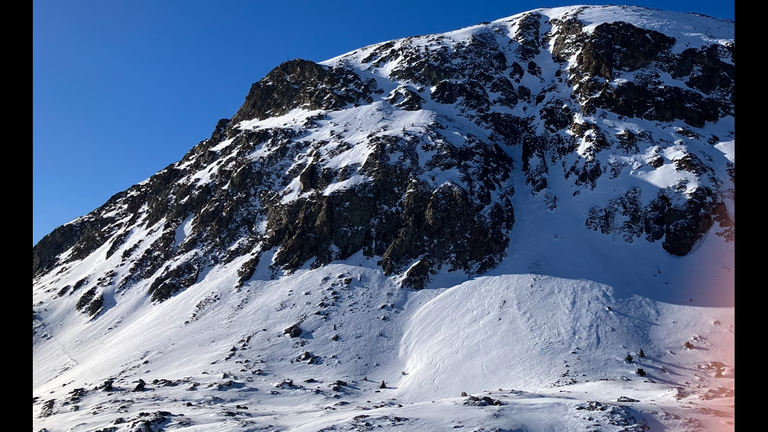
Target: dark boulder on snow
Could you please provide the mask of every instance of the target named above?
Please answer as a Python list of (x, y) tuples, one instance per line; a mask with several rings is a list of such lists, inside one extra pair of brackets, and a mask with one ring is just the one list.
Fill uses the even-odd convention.
[(301, 336), (303, 331), (302, 330), (299, 325), (300, 324), (296, 324), (289, 327), (284, 330), (284, 334), (288, 335), (291, 338), (295, 338)]
[(133, 390), (135, 392), (141, 392), (145, 391), (145, 387), (146, 383), (141, 379), (139, 379), (137, 384)]
[(620, 396), (617, 400), (619, 402), (640, 402), (639, 400), (624, 396)]
[(478, 397), (469, 395), (463, 404), (473, 406), (500, 406), (504, 404), (501, 401), (487, 396), (482, 397)]
[(103, 390), (104, 391), (109, 392), (114, 390), (113, 383), (114, 385), (114, 380), (112, 379), (108, 379), (104, 381), (104, 382), (99, 388)]
[(40, 411), (39, 416), (41, 418), (49, 417), (53, 412), (53, 408), (55, 403), (55, 399), (51, 399), (44, 402)]

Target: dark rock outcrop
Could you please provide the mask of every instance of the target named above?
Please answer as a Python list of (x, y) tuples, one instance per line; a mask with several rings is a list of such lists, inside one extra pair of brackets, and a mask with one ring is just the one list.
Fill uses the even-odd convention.
[[(107, 300), (100, 294), (113, 284), (118, 291), (141, 285), (154, 302), (163, 302), (197, 283), (204, 269), (238, 260), (236, 287), (244, 285), (264, 262), (264, 255), (272, 252), (269, 272), (293, 271), (305, 265), (315, 268), (359, 253), (378, 259), (384, 274), (401, 274), (404, 287), (423, 289), (441, 267), (476, 275), (494, 267), (505, 257), (515, 219), (512, 200), (517, 188), (535, 196), (552, 212), (568, 197), (556, 195), (551, 186), (565, 182), (580, 199), (597, 195), (605, 182), (619, 181), (638, 169), (672, 169), (700, 183), (695, 189), (682, 184), (651, 191), (631, 189), (614, 193), (609, 201), (597, 203), (584, 217), (586, 228), (609, 234), (619, 234), (627, 241), (660, 241), (667, 253), (685, 256), (715, 223), (724, 237), (733, 240), (733, 163), (728, 162), (729, 179), (718, 179), (705, 153), (685, 148), (728, 141), (705, 133), (701, 127), (734, 114), (734, 46), (731, 41), (681, 49), (676, 38), (622, 21), (601, 23), (588, 32), (579, 18), (579, 7), (556, 20), (534, 11), (514, 18), (514, 25), (503, 21), (478, 25), (458, 39), (445, 35), (415, 37), (379, 44), (323, 64), (297, 59), (283, 63), (253, 85), (233, 119), (219, 119), (210, 137), (196, 145), (180, 161), (112, 198), (94, 212), (56, 229), (33, 247), (33, 276), (37, 278), (103, 250), (105, 260), (117, 260), (127, 271), (89, 275), (81, 281), (95, 281), (79, 299), (76, 308), (97, 318)], [(337, 124), (334, 112), (361, 106), (380, 123), (362, 134), (358, 123)], [(280, 126), (239, 128), (247, 121), (282, 116), (294, 110), (319, 110)], [(421, 120), (389, 130), (392, 121), (404, 112)], [(87, 284), (69, 282), (55, 288), (59, 298)], [(674, 141), (653, 136), (648, 121)], [(513, 184), (514, 170), (521, 170), (525, 184)], [(641, 205), (640, 194), (656, 196)], [(345, 163), (349, 154), (365, 154)], [(513, 153), (522, 159), (514, 165)]]
[(295, 108), (314, 110), (321, 109), (331, 110), (344, 108), (348, 104), (371, 102), (371, 95), (376, 92), (376, 84), (374, 80), (362, 81), (359, 76), (349, 69), (329, 68), (307, 60), (297, 59), (282, 64), (273, 70), (263, 79), (253, 84), (242, 106), (230, 121), (233, 126), (244, 120), (260, 119), (284, 114)]
[(288, 335), (291, 338), (296, 338), (300, 336), (303, 332), (298, 323), (289, 327), (284, 330), (284, 334)]

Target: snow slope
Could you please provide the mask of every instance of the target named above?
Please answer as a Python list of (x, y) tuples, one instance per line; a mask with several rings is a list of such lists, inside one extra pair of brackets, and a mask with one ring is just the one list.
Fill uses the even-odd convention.
[[(46, 321), (54, 338), (34, 345), (35, 396), (60, 401), (75, 387), (90, 390), (75, 412), (56, 404), (57, 415), (36, 420), (36, 426), (53, 430), (93, 430), (92, 426), (70, 429), (82, 420), (81, 412), (94, 412), (85, 425), (105, 424), (159, 408), (175, 415), (166, 425), (184, 426), (181, 418), (191, 422), (187, 430), (319, 430), (333, 426), (349, 431), (367, 422), (396, 430), (439, 430), (456, 426), (534, 430), (587, 430), (594, 421), (601, 430), (627, 430), (611, 424), (607, 413), (597, 410), (588, 422), (577, 407), (591, 400), (626, 408), (638, 423), (661, 424), (670, 430), (688, 430), (689, 425), (701, 425), (712, 431), (733, 421), (734, 324), (732, 262), (720, 237), (710, 236), (693, 255), (654, 261), (622, 244), (624, 256), (613, 256), (614, 269), (590, 280), (592, 255), (568, 258), (567, 234), (550, 235), (551, 225), (544, 222), (528, 226), (528, 238), (553, 238), (548, 245), (530, 245), (520, 238), (512, 242), (510, 259), (492, 273), (467, 280), (454, 273), (441, 273), (426, 291), (404, 291), (364, 257), (271, 280), (265, 265), (248, 285), (233, 291), (233, 278), (225, 269), (209, 272), (196, 289), (183, 291), (174, 302), (148, 308), (145, 299), (122, 300), (101, 319), (86, 324), (87, 331), (68, 320), (86, 320), (81, 315)], [(688, 282), (691, 267), (700, 268), (720, 255), (716, 275), (724, 285)], [(106, 393), (95, 390), (106, 376), (114, 378), (114, 387), (129, 391), (143, 378), (151, 391)], [(461, 392), (502, 401), (506, 405), (479, 407), (465, 404)], [(305, 336), (293, 340), (282, 331), (300, 320)], [(595, 236), (588, 250), (617, 247), (613, 241)], [(314, 316), (315, 305), (330, 298), (336, 304)], [(299, 360), (304, 350), (319, 358), (314, 365)], [(536, 219), (535, 209), (519, 215), (521, 221)], [(179, 381), (177, 385), (150, 384), (155, 380)], [(626, 272), (627, 262), (647, 271)], [(348, 383), (335, 392), (332, 387), (338, 379)], [(617, 403), (621, 395), (641, 401)], [(635, 373), (639, 367), (647, 372), (643, 378)], [(280, 384), (293, 379), (293, 387)]]

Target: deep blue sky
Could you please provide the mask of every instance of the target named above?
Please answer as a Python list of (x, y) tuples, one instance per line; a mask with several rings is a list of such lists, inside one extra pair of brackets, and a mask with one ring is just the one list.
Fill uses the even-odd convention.
[[(295, 58), (322, 61), (370, 44), (403, 37), (448, 31), (538, 8), (582, 4), (608, 4), (612, 2), (396, 0), (377, 2), (340, 1), (142, 0), (75, 0), (71, 1), (33, 0), (33, 244), (56, 227), (97, 208), (113, 195), (139, 182), (179, 159), (197, 143), (209, 137), (218, 119), (232, 116), (242, 103), (250, 87), (281, 62)], [(734, 1), (637, 1), (635, 5), (734, 19)]]

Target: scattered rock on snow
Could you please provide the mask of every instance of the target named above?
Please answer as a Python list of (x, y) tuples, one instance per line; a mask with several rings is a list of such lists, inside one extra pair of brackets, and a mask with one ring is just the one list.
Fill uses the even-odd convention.
[(139, 379), (138, 382), (137, 386), (135, 387), (133, 391), (136, 392), (140, 392), (145, 390), (145, 387), (146, 383), (141, 379)]
[[(479, 406), (486, 406), (490, 405), (495, 406), (499, 406), (503, 403), (499, 400), (493, 399), (487, 396), (481, 398), (474, 396), (470, 395), (464, 403), (464, 405)], [(464, 394), (466, 393), (461, 393)]]
[(640, 402), (639, 400), (631, 398), (625, 396), (621, 396), (616, 400), (619, 402)]
[(301, 336), (302, 332), (302, 330), (299, 326), (299, 324), (295, 324), (283, 330), (285, 331), (283, 332), (289, 336), (289, 337), (294, 338)]

